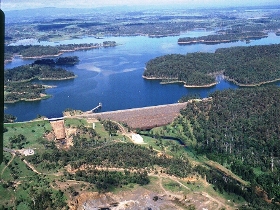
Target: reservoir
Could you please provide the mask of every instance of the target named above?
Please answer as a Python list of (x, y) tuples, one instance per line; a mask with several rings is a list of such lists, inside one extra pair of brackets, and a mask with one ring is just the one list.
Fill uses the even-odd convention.
[[(84, 51), (69, 52), (61, 56), (78, 56), (80, 61), (77, 65), (70, 67), (64, 67), (68, 70), (73, 72), (78, 76), (74, 79), (62, 81), (39, 81), (40, 83), (57, 87), (45, 91), (53, 97), (45, 100), (32, 102), (19, 102), (12, 104), (5, 104), (5, 113), (13, 115), (17, 117), (17, 121), (26, 121), (34, 119), (39, 115), (49, 117), (60, 117), (66, 108), (70, 108), (87, 111), (97, 106), (100, 101), (102, 104), (102, 111), (113, 111), (117, 110), (175, 103), (183, 96), (189, 94), (197, 94), (203, 97), (207, 97), (211, 93), (217, 90), (221, 90), (231, 88), (238, 88), (237, 86), (218, 77), (219, 82), (216, 86), (208, 88), (186, 88), (181, 84), (175, 84), (161, 85), (159, 80), (146, 80), (142, 78), (146, 62), (156, 57), (164, 55), (177, 53), (184, 54), (194, 52), (213, 52), (218, 48), (222, 48), (236, 46), (241, 46), (275, 44), (280, 44), (280, 37), (270, 32), (268, 37), (258, 40), (253, 40), (249, 43), (243, 41), (213, 45), (200, 44), (190, 45), (177, 45), (178, 38), (187, 36), (192, 37), (203, 36), (214, 33), (205, 31), (190, 31), (175, 37), (151, 38), (144, 36), (116, 37), (106, 37), (103, 39), (96, 39), (93, 37), (87, 37), (53, 43), (49, 42), (41, 42), (40, 44), (47, 45), (89, 43), (101, 43), (104, 41), (116, 41), (118, 45), (114, 47), (95, 49)], [(35, 60), (23, 60), (19, 58), (15, 58), (12, 62), (5, 65), (5, 69), (9, 69), (21, 65), (32, 63)], [(280, 85), (279, 81), (276, 85)]]

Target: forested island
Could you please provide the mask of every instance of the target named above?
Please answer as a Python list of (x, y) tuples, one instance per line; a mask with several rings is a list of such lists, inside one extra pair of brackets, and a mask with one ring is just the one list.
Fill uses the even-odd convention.
[(268, 36), (268, 34), (263, 32), (248, 32), (238, 33), (234, 33), (230, 32), (232, 33), (218, 34), (205, 36), (197, 37), (187, 37), (179, 38), (178, 40), (178, 44), (182, 45), (195, 44), (216, 44), (223, 43), (240, 41), (244, 40), (249, 41), (253, 39), (259, 39), (264, 38)]
[(79, 58), (76, 56), (70, 56), (66, 57), (60, 57), (56, 59), (42, 59), (34, 61), (33, 64), (48, 65), (54, 66), (55, 65), (74, 65), (78, 63), (79, 62)]
[(86, 50), (104, 47), (112, 47), (116, 46), (116, 42), (114, 41), (104, 41), (102, 44), (98, 43), (92, 44), (94, 43), (86, 44), (71, 44), (63, 45), (51, 46), (35, 45), (31, 45), (5, 46), (5, 60), (6, 62), (10, 60), (12, 60), (13, 56), (16, 55), (20, 56), (24, 59), (33, 58), (40, 58), (58, 56), (66, 52), (69, 52), (81, 50)]
[(218, 75), (222, 75), (227, 79), (235, 83), (240, 86), (255, 86), (276, 81), (280, 79), (280, 54), (279, 56), (280, 46), (278, 43), (273, 45), (254, 46), (242, 47), (236, 47), (217, 49), (215, 53), (189, 53), (185, 55), (175, 54), (161, 56), (153, 59), (147, 62), (143, 77), (147, 79), (160, 79), (167, 83), (174, 82), (182, 82), (188, 87), (205, 87), (215, 85), (216, 83), (215, 77)]
[(75, 77), (74, 73), (66, 70), (62, 68), (54, 67), (48, 65), (28, 64), (29, 65), (25, 65), (6, 70), (5, 69), (4, 76), (4, 81), (5, 83), (10, 82), (19, 82), (30, 81), (34, 79), (45, 80), (58, 80), (71, 79)]
[(45, 93), (45, 90), (49, 87), (39, 84), (34, 84), (30, 82), (22, 82), (18, 83), (7, 83), (4, 88), (4, 102), (7, 103), (14, 103), (22, 100), (27, 101), (33, 101), (45, 99), (49, 98), (50, 96)]
[(49, 87), (39, 84), (32, 83), (31, 81), (35, 79), (44, 80), (62, 80), (75, 78), (74, 72), (70, 72), (62, 68), (54, 67), (56, 66), (38, 64), (32, 63), (34, 64), (30, 64), (21, 66), (10, 69), (4, 71), (4, 99), (5, 103), (11, 103), (16, 102), (21, 100), (30, 101), (45, 99), (51, 97), (45, 93), (45, 89)]

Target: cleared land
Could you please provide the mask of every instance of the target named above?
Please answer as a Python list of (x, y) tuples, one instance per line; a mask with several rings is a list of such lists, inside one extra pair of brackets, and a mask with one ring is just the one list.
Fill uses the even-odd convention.
[(60, 120), (56, 121), (51, 121), (50, 124), (51, 124), (54, 131), (54, 132), (56, 139), (65, 139), (66, 137), (65, 129), (64, 124), (64, 120)]
[(99, 118), (103, 120), (108, 119), (119, 122), (123, 122), (127, 124), (131, 128), (149, 129), (155, 127), (165, 125), (172, 122), (176, 116), (177, 117), (180, 113), (180, 110), (185, 107), (188, 102), (180, 103), (164, 105), (155, 106), (122, 110), (107, 112), (87, 114), (81, 115), (82, 117), (89, 118)]

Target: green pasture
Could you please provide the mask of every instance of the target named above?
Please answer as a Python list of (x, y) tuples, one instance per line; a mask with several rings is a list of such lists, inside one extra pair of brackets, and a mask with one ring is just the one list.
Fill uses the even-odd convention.
[(8, 131), (4, 133), (3, 137), (3, 141), (4, 147), (9, 147), (9, 138), (21, 134), (25, 136), (26, 138), (26, 143), (23, 148), (33, 147), (31, 148), (37, 148), (37, 147), (41, 148), (42, 146), (39, 142), (43, 137), (45, 133), (52, 130), (50, 123), (47, 121), (39, 120), (41, 121), (35, 121), (22, 123), (18, 123), (4, 124), (4, 127), (8, 129)]

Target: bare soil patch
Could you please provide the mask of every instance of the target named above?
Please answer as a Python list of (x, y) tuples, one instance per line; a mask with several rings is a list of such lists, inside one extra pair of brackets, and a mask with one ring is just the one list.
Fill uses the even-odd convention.
[(58, 120), (56, 121), (51, 121), (50, 123), (53, 129), (55, 136), (57, 140), (64, 139), (66, 138), (66, 136), (64, 124), (64, 120)]
[[(178, 210), (185, 209), (189, 206), (193, 206), (199, 210), (214, 210), (224, 208), (229, 210), (235, 208), (226, 204), (226, 200), (215, 198), (206, 192), (200, 192), (190, 191), (190, 189), (182, 183), (180, 179), (163, 174), (164, 175), (152, 175), (158, 178), (146, 186), (138, 186), (128, 189), (129, 187), (119, 192), (113, 193), (101, 193), (84, 191), (80, 191), (78, 196), (71, 198), (70, 203), (71, 210), (87, 210), (107, 208), (112, 210), (129, 209), (133, 210), (151, 209), (155, 210), (166, 209), (174, 209)], [(179, 183), (183, 189), (185, 188), (190, 192), (188, 193), (181, 191), (170, 191), (163, 186), (163, 179), (173, 181)], [(190, 177), (188, 178), (194, 182), (197, 181)], [(75, 183), (70, 183), (68, 184), (72, 185)]]

